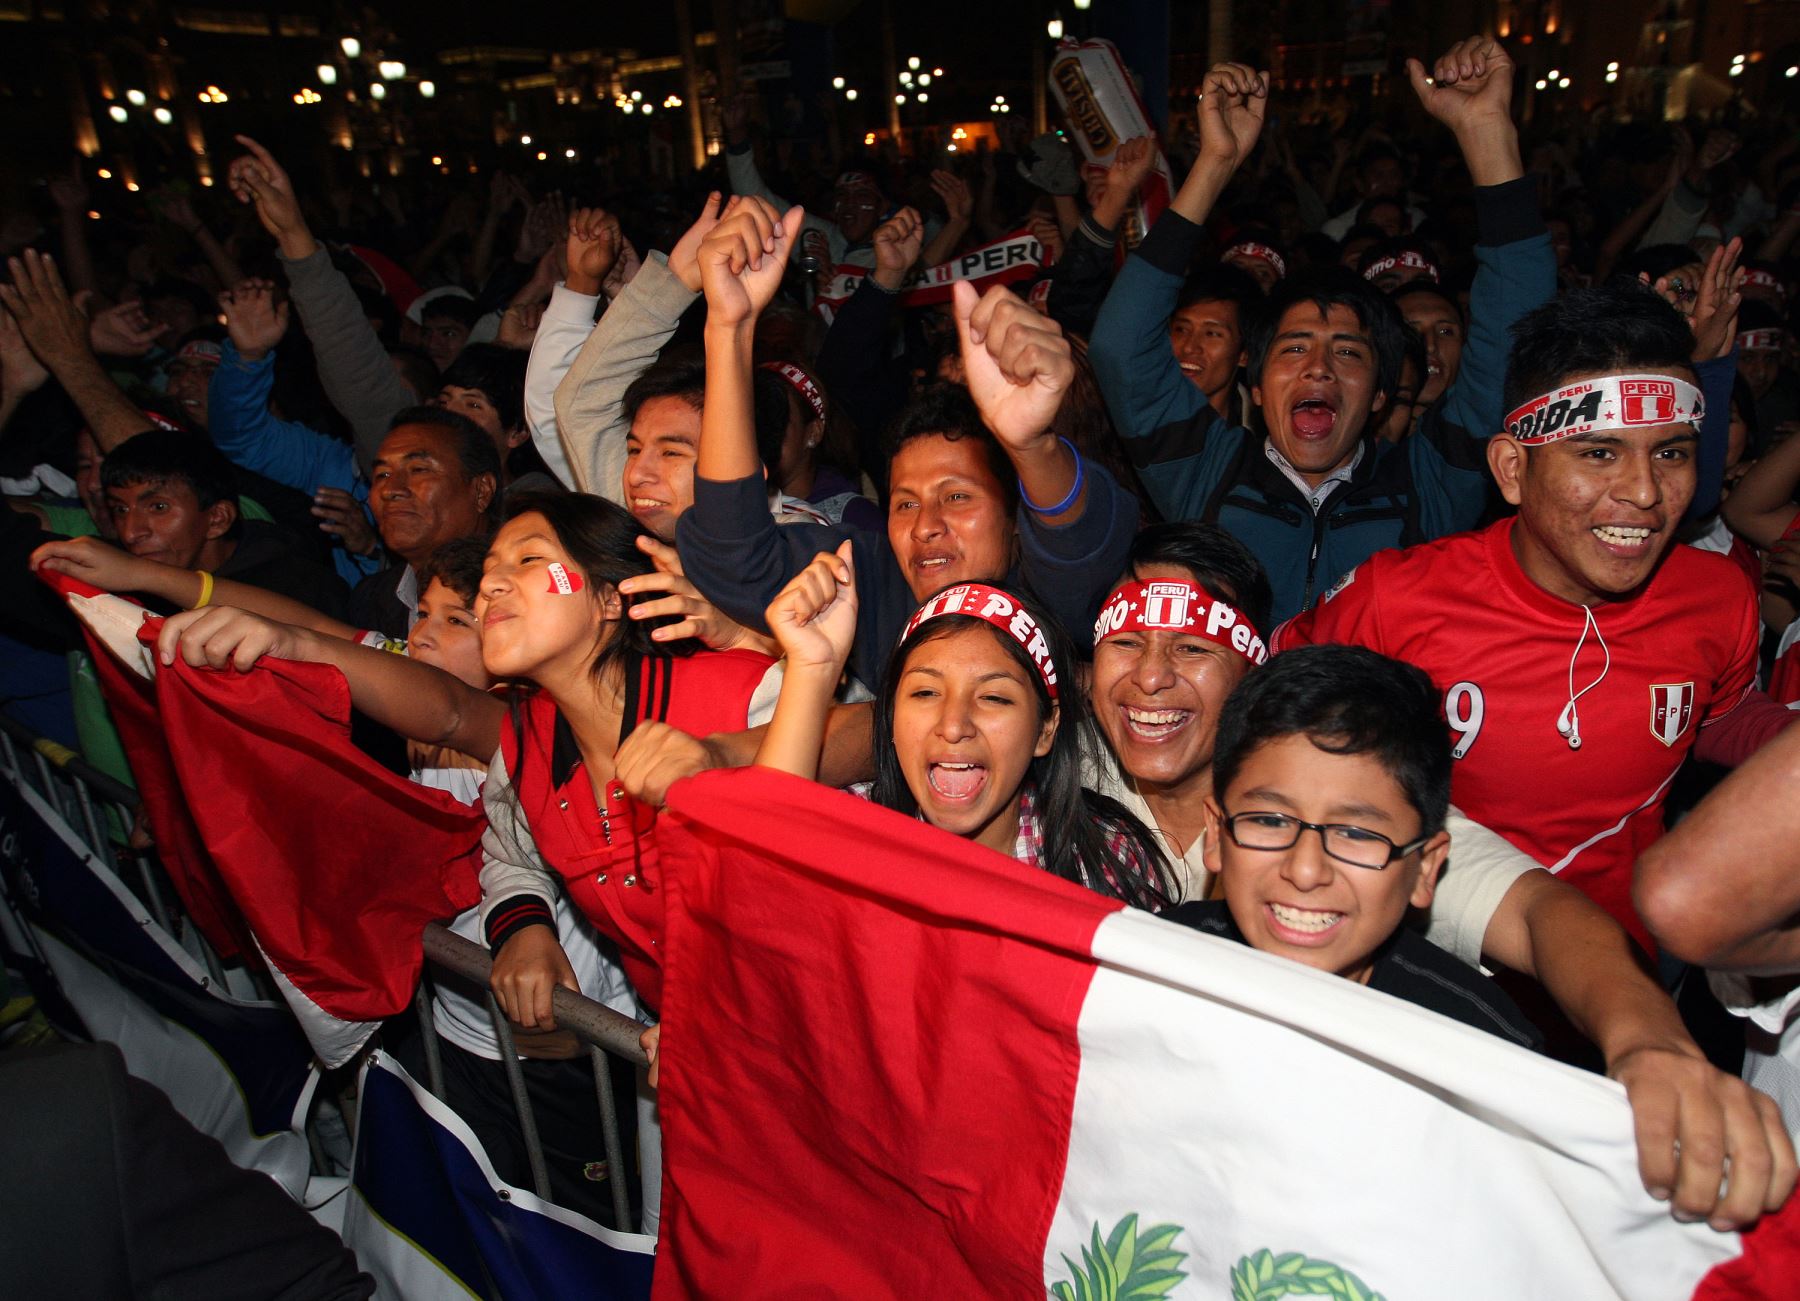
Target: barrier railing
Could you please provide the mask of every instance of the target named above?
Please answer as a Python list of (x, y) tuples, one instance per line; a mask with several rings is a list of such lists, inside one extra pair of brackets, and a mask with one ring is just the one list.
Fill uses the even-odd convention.
[[(158, 926), (186, 947), (194, 948), (221, 989), (228, 987), (219, 959), (182, 912), (172, 888), (164, 884), (154, 854), (105, 835), (101, 814), (115, 812), (121, 826), (132, 826), (138, 799), (135, 791), (84, 761), (82, 757), (0, 712), (0, 754), (8, 777), (37, 791), (100, 862), (131, 861), (142, 902)], [(557, 1023), (587, 1046), (601, 1121), (615, 1227), (630, 1232), (630, 1201), (616, 1099), (607, 1058), (609, 1054), (641, 1067), (647, 1060), (639, 1041), (644, 1025), (584, 996), (558, 987), (552, 996)], [(488, 990), (492, 963), (487, 951), (437, 923), (430, 924), (421, 938), (427, 971), (415, 998), (430, 1092), (443, 1101), (445, 1094), (442, 1060), (431, 1004), (430, 973), (435, 968)], [(508, 1082), (535, 1193), (546, 1201), (553, 1200), (535, 1115), (508, 1021), (490, 992), (486, 1001)], [(267, 986), (266, 975), (252, 973), (258, 986)]]

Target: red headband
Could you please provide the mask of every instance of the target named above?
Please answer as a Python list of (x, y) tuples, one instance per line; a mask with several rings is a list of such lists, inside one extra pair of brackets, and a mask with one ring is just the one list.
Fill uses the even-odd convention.
[(1268, 658), (1267, 647), (1246, 615), (1224, 600), (1215, 598), (1202, 587), (1187, 580), (1132, 580), (1120, 585), (1102, 608), (1094, 629), (1096, 646), (1104, 639), (1129, 631), (1170, 631), (1200, 637), (1237, 652), (1253, 665), (1262, 665)]
[(971, 583), (948, 588), (929, 599), (909, 620), (900, 639), (903, 644), (924, 622), (948, 615), (967, 615), (983, 620), (1012, 638), (1026, 653), (1037, 669), (1052, 700), (1058, 699), (1058, 675), (1046, 638), (1035, 620), (1026, 612), (1017, 598), (1002, 590), (985, 584)]
[(1773, 272), (1753, 267), (1744, 273), (1743, 287), (1759, 287), (1771, 289), (1784, 297), (1786, 292), (1785, 285)]
[(1440, 274), (1437, 267), (1424, 256), (1416, 251), (1409, 250), (1396, 255), (1385, 256), (1372, 263), (1364, 273), (1364, 278), (1372, 281), (1384, 273), (1400, 268), (1423, 270), (1434, 283), (1440, 282)]
[(796, 392), (811, 409), (816, 419), (822, 421), (826, 420), (826, 410), (824, 396), (817, 384), (805, 370), (792, 362), (765, 362), (758, 368), (776, 374)]
[(1256, 241), (1244, 241), (1229, 248), (1223, 256), (1222, 260), (1227, 260), (1234, 255), (1239, 255), (1249, 258), (1263, 261), (1273, 268), (1279, 278), (1284, 278), (1286, 270), (1284, 259), (1272, 248)]
[(1784, 330), (1778, 328), (1765, 328), (1740, 332), (1735, 341), (1738, 347), (1744, 351), (1755, 351), (1760, 350), (1779, 351), (1783, 345)]

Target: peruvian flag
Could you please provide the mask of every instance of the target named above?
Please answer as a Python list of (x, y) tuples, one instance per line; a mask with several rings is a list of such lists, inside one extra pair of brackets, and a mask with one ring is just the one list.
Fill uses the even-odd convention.
[(1800, 1253), (1793, 1205), (1744, 1236), (1678, 1223), (1639, 1184), (1629, 1111), (1621, 1087), (1361, 986), (1139, 913), (900, 815), (781, 774), (756, 769), (706, 774), (676, 786), (658, 831), (667, 911), (660, 1099), (666, 1185), (656, 1284), (658, 1297), (1053, 1297), (1065, 1301), (1188, 1296), (1263, 1301), (1289, 1296), (1491, 1298), (1792, 1298)]
[[(249, 672), (157, 665), (152, 648), (162, 620), (116, 595), (78, 593), (62, 575), (52, 575), (90, 632), (109, 707), (120, 717), (121, 733), (166, 862), (165, 828), (181, 832), (181, 858), (200, 863), (222, 899), (183, 890), (184, 905), (200, 896), (252, 939), (326, 1067), (348, 1062), (382, 1020), (409, 1007), (423, 965), (421, 934), (428, 921), (453, 917), (479, 901), (480, 838), (486, 824), (481, 810), (397, 776), (361, 752), (349, 740), (349, 686), (335, 667), (265, 657)], [(143, 781), (146, 770), (164, 774), (153, 788)]]

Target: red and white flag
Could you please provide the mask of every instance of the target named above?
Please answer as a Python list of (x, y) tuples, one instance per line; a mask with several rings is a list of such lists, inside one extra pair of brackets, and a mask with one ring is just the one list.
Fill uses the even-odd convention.
[[(100, 594), (72, 601), (94, 638), (109, 708), (128, 707), (139, 720), (121, 733), (162, 848), (164, 828), (191, 825), (196, 846), (222, 899), (207, 899), (253, 940), (323, 1063), (334, 1068), (349, 1060), (382, 1020), (409, 1007), (423, 964), (421, 934), (428, 921), (452, 917), (477, 903), (483, 813), (445, 792), (418, 786), (381, 766), (351, 744), (349, 687), (336, 667), (266, 657), (249, 672), (157, 666), (148, 652), (162, 621), (122, 598)], [(154, 793), (143, 784), (146, 759), (170, 776)]]
[(1792, 1297), (1800, 1258), (1795, 1206), (1741, 1236), (1678, 1223), (1639, 1183), (1630, 1113), (1620, 1087), (1367, 988), (1162, 921), (880, 808), (771, 771), (709, 772), (674, 788), (659, 834), (667, 911), (660, 1097), (666, 1185), (656, 1296), (1094, 1298), (1456, 1297), (1460, 1300)]
[[(1042, 268), (1043, 250), (1036, 236), (1022, 229), (989, 244), (910, 274), (900, 290), (901, 302), (908, 307), (920, 307), (950, 301), (956, 280), (969, 280), (980, 293), (995, 285), (1010, 285), (1036, 277)], [(828, 285), (818, 293), (813, 307), (829, 323), (837, 311), (871, 273), (871, 268), (840, 263)]]

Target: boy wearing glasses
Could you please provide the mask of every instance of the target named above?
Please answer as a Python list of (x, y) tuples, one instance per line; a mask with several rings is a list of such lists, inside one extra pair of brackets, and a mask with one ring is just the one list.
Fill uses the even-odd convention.
[(1170, 920), (1338, 975), (1535, 1049), (1542, 1037), (1501, 990), (1480, 973), (1404, 926), (1409, 907), (1428, 908), (1451, 843), (1443, 828), (1450, 789), (1451, 750), (1432, 685), (1421, 671), (1361, 648), (1323, 645), (1280, 654), (1237, 686), (1220, 715), (1213, 761), (1214, 794), (1207, 802), (1206, 867), (1220, 875), (1223, 899), (1182, 905), (1162, 915)]

